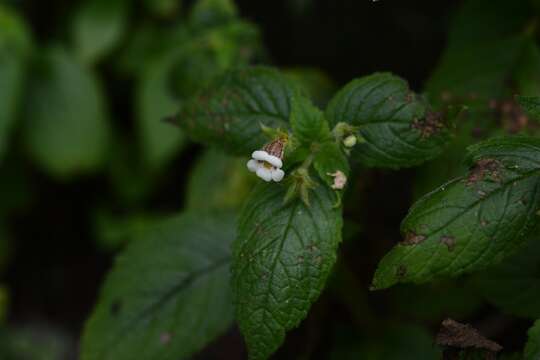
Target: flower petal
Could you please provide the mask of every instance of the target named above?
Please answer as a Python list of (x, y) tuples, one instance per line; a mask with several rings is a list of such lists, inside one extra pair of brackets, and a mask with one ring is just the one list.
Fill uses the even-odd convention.
[(280, 182), (283, 178), (285, 174), (283, 170), (279, 169), (274, 169), (272, 172), (272, 179), (276, 182)]
[(272, 179), (272, 175), (270, 170), (263, 167), (260, 167), (256, 172), (257, 176), (266, 181), (266, 182), (270, 182)]
[(258, 160), (264, 161), (269, 163), (273, 166), (279, 168), (283, 167), (282, 160), (275, 156), (269, 154), (265, 151), (261, 150), (257, 150), (252, 153), (252, 158)]
[(247, 162), (247, 168), (252, 172), (256, 172), (260, 165), (257, 160), (252, 159)]

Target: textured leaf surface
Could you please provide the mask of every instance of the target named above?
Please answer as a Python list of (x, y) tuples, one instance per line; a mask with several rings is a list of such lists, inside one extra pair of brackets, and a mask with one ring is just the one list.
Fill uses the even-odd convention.
[(127, 26), (127, 19), (130, 1), (126, 0), (87, 0), (83, 4), (76, 15), (74, 19), (73, 31), (76, 51), (79, 59), (85, 63), (92, 63), (98, 60), (114, 47), (121, 38)]
[(40, 63), (32, 77), (25, 105), (25, 140), (28, 150), (37, 163), (54, 176), (66, 176), (77, 173), (93, 171), (103, 164), (109, 146), (110, 130), (101, 91), (95, 78), (91, 72), (73, 61), (65, 51), (58, 49), (51, 49), (43, 52)]
[(235, 235), (233, 217), (223, 215), (212, 217), (195, 213), (188, 213), (163, 222), (142, 233), (117, 260), (104, 285), (97, 305), (86, 326), (83, 338), (81, 358), (85, 360), (162, 359), (185, 359), (202, 348), (231, 325), (233, 312), (229, 284), (230, 245)]
[(311, 206), (307, 207), (299, 198), (285, 205), (282, 202), (287, 188), (274, 184), (260, 184), (250, 196), (239, 220), (239, 234), (234, 244), (233, 277), (233, 290), (236, 306), (236, 318), (246, 341), (251, 359), (266, 359), (283, 343), (287, 331), (295, 327), (306, 315), (312, 303), (320, 294), (336, 258), (336, 251), (341, 238), (341, 210), (333, 208), (335, 198), (330, 189), (320, 184), (310, 195)]
[(387, 73), (380, 73), (354, 80), (337, 93), (328, 106), (326, 113), (331, 128), (339, 122), (345, 122), (359, 127), (359, 131), (365, 142), (357, 145), (353, 150), (352, 158), (357, 159), (368, 166), (389, 167), (394, 168), (411, 166), (419, 164), (438, 155), (441, 151), (448, 138), (448, 131), (441, 114), (434, 112), (424, 100), (410, 90), (407, 83), (398, 77)]
[(326, 121), (322, 112), (312, 104), (308, 98), (299, 94), (295, 94), (291, 101), (291, 108), (290, 121), (294, 136), (303, 144), (308, 146), (315, 142), (326, 140), (331, 136), (327, 121)]
[(405, 240), (393, 248), (379, 264), (373, 284), (376, 289), (386, 288), (400, 282), (425, 282), (440, 276), (455, 276), (480, 269), (498, 262), (509, 255), (522, 244), (539, 220), (537, 213), (540, 197), (540, 140), (526, 137), (513, 137), (490, 140), (471, 147), (467, 162), (472, 167), (468, 175), (452, 180), (419, 200), (410, 210), (401, 227)]
[(534, 237), (528, 241), (527, 246), (520, 250), (519, 253), (503, 262), (499, 265), (489, 269), (472, 279), (472, 286), (490, 302), (507, 313), (525, 317), (540, 318), (540, 243), (539, 239)]
[(274, 70), (263, 67), (252, 67), (231, 70), (220, 79), (215, 84), (185, 105), (178, 116), (178, 123), (186, 132), (196, 140), (212, 145), (223, 147), (231, 152), (246, 155), (261, 147), (268, 140), (261, 131), (261, 124), (273, 128), (287, 128), (291, 106), (290, 101), (296, 87)]
[(540, 359), (540, 320), (537, 320), (532, 327), (528, 330), (528, 341), (525, 348), (524, 353), (524, 360), (536, 360)]

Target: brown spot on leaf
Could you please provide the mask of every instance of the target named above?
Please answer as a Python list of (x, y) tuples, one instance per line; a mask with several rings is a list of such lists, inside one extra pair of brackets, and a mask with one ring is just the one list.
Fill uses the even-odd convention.
[(477, 161), (470, 171), (468, 176), (466, 180), (466, 185), (471, 186), (487, 177), (489, 177), (495, 181), (500, 181), (500, 175), (499, 171), (501, 167), (501, 163), (497, 160), (488, 158)]
[(434, 112), (428, 111), (424, 119), (418, 119), (414, 120), (412, 124), (412, 128), (420, 131), (421, 137), (422, 139), (428, 138), (440, 132), (444, 128), (443, 117), (442, 112)]
[(122, 308), (122, 301), (120, 300), (115, 300), (111, 305), (110, 309), (111, 315), (116, 316), (118, 315)]
[(164, 332), (160, 334), (160, 339), (159, 339), (161, 344), (164, 345), (168, 345), (170, 342), (172, 338), (172, 334), (169, 332)]
[(453, 250), (455, 246), (455, 238), (451, 236), (442, 236), (440, 239), (441, 244), (445, 244), (450, 252), (453, 251)]
[(502, 350), (502, 348), (499, 344), (484, 337), (475, 329), (469, 325), (460, 323), (451, 319), (445, 319), (442, 323), (436, 338), (436, 343), (439, 345), (452, 348), (463, 349), (472, 349), (485, 350), (486, 354), (486, 358), (494, 358), (496, 353)]
[(407, 273), (407, 269), (405, 265), (402, 264), (398, 266), (396, 273), (397, 276), (401, 278), (405, 276)]
[(417, 234), (414, 232), (409, 232), (405, 234), (405, 239), (400, 243), (403, 245), (409, 246), (410, 245), (416, 245), (420, 243), (426, 239), (426, 236)]

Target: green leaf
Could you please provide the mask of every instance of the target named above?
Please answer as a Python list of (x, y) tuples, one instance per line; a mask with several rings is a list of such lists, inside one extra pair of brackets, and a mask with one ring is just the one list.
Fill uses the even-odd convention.
[(82, 343), (81, 360), (163, 359), (184, 359), (189, 357), (226, 330), (232, 324), (233, 314), (229, 282), (230, 245), (235, 235), (233, 218), (227, 215), (211, 216), (196, 213), (188, 213), (162, 222), (143, 233), (129, 245), (125, 252), (117, 260), (104, 285), (97, 305), (85, 328)]
[(30, 46), (30, 36), (26, 25), (20, 17), (8, 8), (0, 6), (0, 110), (0, 152), (0, 164), (4, 153), (8, 147), (10, 137), (16, 122), (23, 88), (26, 58), (28, 54)]
[(331, 136), (327, 121), (325, 120), (324, 115), (318, 108), (313, 105), (309, 99), (304, 96), (296, 93), (291, 100), (291, 108), (290, 121), (294, 136), (301, 143), (308, 146), (315, 142), (321, 142), (330, 138)]
[(247, 155), (264, 145), (268, 140), (261, 131), (261, 125), (274, 128), (287, 128), (291, 109), (290, 99), (296, 90), (295, 86), (279, 74), (275, 69), (256, 67), (240, 68), (229, 71), (206, 90), (202, 92), (195, 98), (187, 102), (182, 108), (178, 116), (178, 124), (194, 139), (209, 145), (219, 146), (233, 153)]
[(110, 128), (100, 87), (93, 73), (78, 64), (62, 49), (49, 49), (42, 52), (32, 77), (25, 105), (25, 129), (24, 138), (28, 151), (35, 161), (52, 175), (59, 177), (64, 177), (85, 172), (93, 172), (101, 166), (106, 158), (110, 137)]
[(246, 171), (246, 160), (231, 157), (221, 152), (214, 149), (208, 149), (200, 158), (191, 173), (186, 192), (186, 207), (189, 209), (206, 210), (217, 209), (237, 209), (243, 204), (258, 179)]
[(144, 0), (144, 3), (151, 13), (161, 16), (166, 17), (173, 16), (181, 10), (182, 6), (182, 2), (179, 0)]
[(540, 120), (540, 97), (524, 96), (516, 96), (516, 99), (521, 106), (527, 113), (530, 116), (538, 120)]
[(527, 1), (483, 0), (467, 0), (455, 17), (449, 32), (447, 48), (443, 54), (437, 67), (427, 84), (426, 88), (432, 101), (446, 100), (451, 99), (461, 103), (465, 103), (479, 97), (486, 99), (503, 96), (509, 78), (512, 74), (525, 47), (530, 41), (524, 32), (528, 20), (531, 16), (531, 8)]
[(516, 70), (514, 76), (517, 93), (527, 96), (540, 96), (540, 49), (534, 40), (528, 41), (523, 50), (520, 61), (516, 66)]
[(331, 187), (334, 183), (334, 176), (331, 175), (336, 173), (337, 171), (341, 171), (347, 178), (349, 174), (349, 165), (348, 160), (338, 144), (332, 141), (327, 141), (327, 142), (320, 144), (318, 149), (314, 157), (314, 166), (320, 177), (322, 179)]
[(185, 143), (185, 135), (171, 124), (163, 120), (180, 107), (180, 100), (174, 96), (170, 87), (170, 76), (178, 57), (178, 53), (172, 53), (148, 64), (143, 70), (137, 92), (139, 138), (141, 143), (144, 164), (146, 168), (156, 170), (167, 164)]
[(315, 104), (324, 108), (333, 95), (336, 91), (336, 85), (332, 79), (326, 73), (319, 69), (315, 68), (304, 67), (302, 68), (291, 68), (282, 70), (285, 76), (293, 81), (297, 82), (314, 101)]
[(192, 9), (190, 16), (190, 21), (193, 26), (203, 28), (219, 25), (227, 22), (237, 17), (237, 9), (233, 0), (197, 0)]
[(524, 137), (509, 137), (490, 140), (470, 147), (467, 162), (470, 167), (469, 174), (452, 180), (419, 200), (410, 210), (401, 227), (405, 240), (393, 248), (380, 262), (373, 283), (375, 289), (387, 288), (399, 282), (423, 283), (437, 277), (448, 277), (479, 270), (500, 261), (513, 253), (527, 238), (540, 219), (536, 213), (540, 199), (540, 139)]
[(128, 19), (128, 13), (130, 6), (130, 0), (86, 0), (79, 9), (74, 18), (73, 31), (75, 51), (79, 60), (86, 64), (92, 64), (98, 61), (117, 45), (126, 31)]
[(524, 360), (538, 360), (540, 357), (540, 320), (537, 320), (532, 327), (528, 330), (528, 341), (525, 347), (524, 354)]
[(538, 300), (540, 297), (540, 269), (538, 265), (540, 264), (540, 242), (538, 238), (529, 239), (526, 246), (515, 255), (497, 266), (475, 276), (471, 281), (471, 288), (474, 289), (482, 295), (490, 302), (507, 313), (525, 317), (540, 318), (540, 304)]
[(366, 165), (371, 166), (397, 168), (417, 165), (440, 154), (449, 136), (443, 113), (433, 112), (424, 99), (412, 92), (405, 81), (391, 74), (384, 73), (375, 74), (354, 80), (337, 93), (328, 106), (326, 114), (331, 127), (342, 121), (358, 127), (361, 135), (366, 140), (354, 148), (352, 156)]
[(331, 190), (320, 184), (310, 193), (310, 207), (306, 206), (298, 197), (284, 205), (286, 187), (275, 184), (259, 184), (247, 201), (239, 220), (239, 234), (233, 246), (233, 263), (232, 267), (233, 289), (236, 306), (236, 319), (245, 338), (251, 359), (267, 359), (283, 342), (287, 331), (297, 326), (306, 315), (311, 305), (317, 298), (323, 289), (328, 276), (336, 259), (336, 251), (341, 238), (342, 219), (340, 209), (334, 207), (334, 196)]

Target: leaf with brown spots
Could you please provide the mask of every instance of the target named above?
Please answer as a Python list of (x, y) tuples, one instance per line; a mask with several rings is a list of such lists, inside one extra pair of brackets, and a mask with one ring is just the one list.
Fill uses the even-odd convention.
[[(525, 137), (510, 137), (490, 140), (470, 147), (467, 162), (470, 168), (469, 173), (451, 181), (425, 196), (415, 203), (402, 223), (402, 230), (406, 240), (398, 244), (382, 259), (374, 277), (373, 284), (375, 289), (387, 288), (399, 282), (423, 283), (439, 277), (450, 277), (479, 270), (496, 263), (509, 256), (522, 245), (540, 221), (540, 217), (536, 215), (540, 201), (540, 139)], [(406, 267), (406, 274), (399, 270)]]

